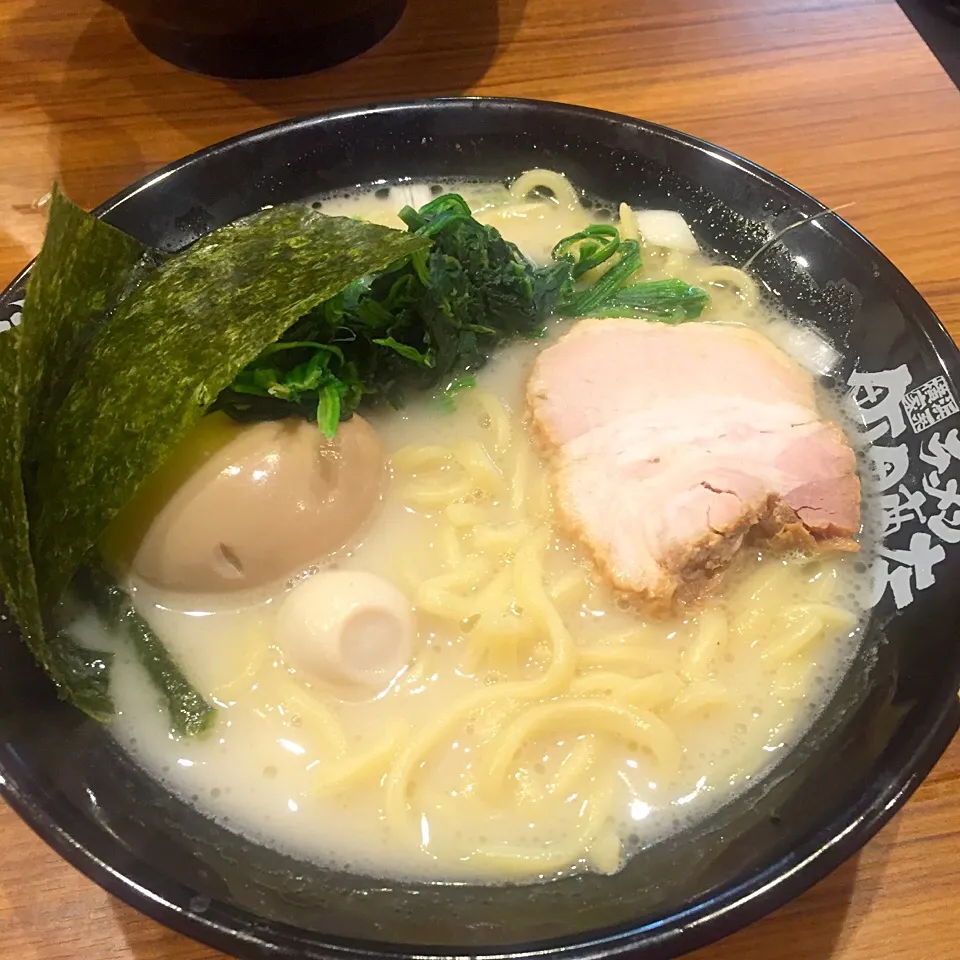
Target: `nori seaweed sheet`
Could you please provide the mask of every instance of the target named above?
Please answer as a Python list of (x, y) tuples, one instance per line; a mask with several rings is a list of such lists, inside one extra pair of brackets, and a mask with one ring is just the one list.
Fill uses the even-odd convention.
[(49, 609), (59, 598), (91, 546), (140, 485), (154, 471), (238, 372), (307, 311), (342, 290), (348, 284), (430, 245), (427, 240), (371, 224), (325, 216), (303, 205), (270, 208), (214, 232), (157, 267), (123, 298), (89, 345), (65, 399), (38, 441), (36, 478), (28, 489), (31, 542), (41, 606)]
[(62, 194), (54, 184), (44, 244), (30, 272), (21, 328), (21, 413), (27, 420), (24, 441), (27, 460), (33, 459), (35, 440), (64, 398), (84, 345), (90, 340), (107, 313), (129, 286), (134, 269), (149, 249), (129, 235), (88, 214)]
[(0, 334), (0, 588), (7, 606), (17, 621), (24, 639), (33, 655), (57, 686), (59, 694), (95, 718), (105, 720), (114, 713), (108, 686), (109, 656), (85, 649), (69, 638), (59, 634), (52, 642), (45, 636), (29, 542), (28, 513), (21, 472), (25, 424), (20, 373), (23, 330), (21, 326)]
[[(0, 334), (0, 474), (0, 583), (7, 605), (17, 620), (25, 637), (30, 641), (43, 638), (34, 569), (30, 551), (28, 517), (21, 472), (24, 437), (24, 420), (20, 383), (20, 345), (22, 338), (22, 325)], [(34, 651), (41, 663), (47, 659)]]

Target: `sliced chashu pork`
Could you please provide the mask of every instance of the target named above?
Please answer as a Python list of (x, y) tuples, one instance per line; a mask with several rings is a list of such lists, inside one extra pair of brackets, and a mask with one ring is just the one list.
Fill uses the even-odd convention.
[(841, 428), (819, 416), (812, 377), (761, 334), (741, 326), (700, 322), (673, 325), (633, 320), (583, 320), (537, 358), (528, 383), (527, 398), (533, 425), (548, 455), (559, 512), (568, 529), (585, 544), (614, 585), (664, 610), (677, 598), (695, 597), (708, 579), (729, 563), (748, 535), (784, 548), (856, 550), (860, 518), (860, 488), (853, 452)]

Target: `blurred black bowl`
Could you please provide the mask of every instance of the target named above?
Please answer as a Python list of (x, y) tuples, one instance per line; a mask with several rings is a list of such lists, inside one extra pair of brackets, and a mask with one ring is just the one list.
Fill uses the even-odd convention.
[[(705, 823), (642, 851), (616, 877), (584, 876), (524, 888), (400, 883), (327, 871), (241, 839), (174, 798), (125, 758), (104, 729), (61, 702), (23, 647), (11, 622), (0, 622), (0, 784), (11, 805), (58, 851), (104, 887), (167, 925), (243, 958), (555, 956), (663, 958), (724, 936), (795, 896), (857, 850), (902, 805), (939, 756), (959, 725), (960, 545), (930, 494), (923, 524), (915, 515), (892, 525), (878, 570), (884, 588), (860, 654), (830, 704), (799, 747), (756, 785)], [(625, 117), (551, 103), (462, 99), (373, 107), (296, 120), (245, 135), (178, 162), (106, 202), (96, 213), (147, 243), (173, 249), (258, 208), (357, 184), (400, 178), (508, 177), (535, 166), (552, 166), (595, 195), (677, 209), (689, 220), (702, 246), (740, 264), (776, 229), (825, 210), (817, 201), (767, 171), (703, 141)], [(944, 487), (960, 469), (960, 461), (936, 451), (933, 439), (956, 427), (958, 350), (921, 297), (883, 255), (835, 215), (786, 234), (752, 265), (755, 276), (787, 310), (816, 323), (842, 354), (840, 377), (902, 368), (912, 390), (902, 398), (875, 378), (857, 393), (877, 437), (878, 463), (894, 464), (886, 482), (919, 492), (923, 481)], [(23, 275), (0, 298), (0, 326), (23, 291)]]
[(396, 25), (404, 9), (405, 0), (105, 0), (123, 13), (134, 35), (151, 51), (176, 65), (202, 73), (231, 78), (261, 78), (291, 76), (318, 70), (352, 58), (380, 40)]

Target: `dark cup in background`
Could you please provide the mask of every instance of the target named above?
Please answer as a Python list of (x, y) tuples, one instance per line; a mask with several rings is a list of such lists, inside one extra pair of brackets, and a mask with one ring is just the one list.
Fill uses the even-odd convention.
[(382, 39), (399, 22), (406, 0), (105, 0), (124, 15), (134, 35), (153, 53), (183, 68), (207, 74), (232, 78), (283, 77), (311, 72), (350, 59)]

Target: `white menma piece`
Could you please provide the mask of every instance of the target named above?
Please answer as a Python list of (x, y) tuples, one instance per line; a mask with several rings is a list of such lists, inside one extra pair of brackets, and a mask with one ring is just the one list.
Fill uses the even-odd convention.
[(645, 243), (652, 245), (676, 250), (683, 253), (692, 254), (699, 252), (699, 247), (690, 228), (679, 212), (667, 210), (633, 210), (638, 230)]

